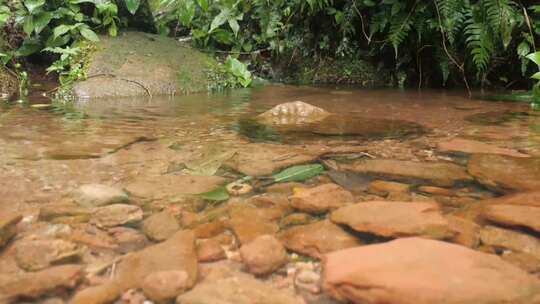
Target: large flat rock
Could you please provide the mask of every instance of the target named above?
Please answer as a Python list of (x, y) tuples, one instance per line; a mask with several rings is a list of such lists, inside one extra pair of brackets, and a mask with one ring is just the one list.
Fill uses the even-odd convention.
[(382, 244), (352, 248), (328, 254), (324, 262), (324, 289), (337, 299), (354, 303), (430, 304), (436, 303), (455, 304), (529, 304), (538, 303), (540, 292), (540, 280), (496, 256), (472, 250), (462, 246), (439, 241), (416, 238), (405, 238)]
[(387, 176), (396, 179), (401, 179), (405, 180), (409, 179), (425, 181), (432, 183), (438, 186), (451, 186), (459, 182), (472, 180), (464, 168), (453, 163), (441, 162), (417, 162), (411, 161), (389, 160), (378, 159), (374, 160), (357, 161), (350, 165), (341, 165), (342, 169), (356, 172), (376, 175)]
[(340, 208), (332, 213), (330, 218), (334, 223), (346, 225), (358, 232), (374, 234), (379, 236), (388, 237), (396, 237), (419, 236), (436, 239), (447, 239), (455, 234), (450, 227), (448, 220), (444, 218), (438, 205), (434, 203), (412, 202), (386, 202), (374, 201), (360, 203)]
[(488, 154), (477, 154), (472, 156), (469, 161), (468, 168), (469, 173), (478, 181), (484, 185), (495, 190), (502, 191), (534, 191), (540, 189), (540, 161), (535, 158), (520, 158), (500, 155)]

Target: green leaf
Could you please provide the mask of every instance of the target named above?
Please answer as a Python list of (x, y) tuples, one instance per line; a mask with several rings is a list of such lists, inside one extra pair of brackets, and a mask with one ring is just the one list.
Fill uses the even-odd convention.
[(235, 19), (228, 19), (228, 22), (230, 27), (233, 31), (235, 36), (238, 36), (238, 32), (240, 27), (237, 20)]
[(540, 72), (538, 72), (536, 73), (530, 77), (533, 79), (535, 79), (540, 81)]
[(140, 0), (125, 0), (125, 3), (128, 10), (132, 15), (134, 15), (138, 9), (140, 5)]
[(84, 27), (80, 29), (80, 34), (86, 39), (93, 42), (98, 42), (99, 40), (99, 39), (95, 32), (88, 28)]
[(21, 47), (15, 53), (17, 57), (21, 57), (28, 56), (32, 54), (36, 53), (41, 50), (42, 46), (38, 40), (30, 39), (26, 39), (23, 43)]
[(34, 17), (33, 22), (33, 29), (36, 34), (38, 34), (49, 24), (53, 17), (53, 15), (49, 12), (44, 12)]
[(224, 201), (229, 200), (230, 196), (225, 187), (220, 187), (216, 189), (205, 193), (200, 194), (200, 198), (201, 197), (206, 200), (213, 201)]
[(291, 167), (279, 173), (272, 176), (272, 177), (276, 183), (289, 182), (301, 182), (322, 174), (324, 171), (324, 167), (320, 164), (313, 164), (311, 165), (302, 165)]
[(24, 0), (24, 4), (25, 6), (28, 10), (31, 15), (35, 10), (36, 10), (44, 5), (45, 5), (45, 0)]
[(540, 52), (537, 52), (530, 54), (525, 57), (532, 61), (538, 66), (540, 67)]
[(230, 9), (226, 8), (225, 8), (213, 19), (209, 32), (213, 32), (214, 30), (218, 28), (226, 22), (229, 18), (231, 14), (231, 13)]
[(63, 24), (58, 26), (53, 30), (53, 36), (55, 39), (63, 35), (72, 29), (72, 26)]
[(34, 16), (27, 16), (24, 20), (23, 26), (23, 30), (26, 34), (30, 36), (34, 30), (33, 17)]
[(207, 0), (197, 0), (198, 5), (200, 6), (203, 12), (207, 12), (209, 8), (209, 1)]

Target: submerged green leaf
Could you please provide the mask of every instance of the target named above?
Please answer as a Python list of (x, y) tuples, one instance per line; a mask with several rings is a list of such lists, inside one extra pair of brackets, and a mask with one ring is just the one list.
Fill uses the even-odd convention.
[(211, 201), (223, 201), (228, 200), (230, 196), (225, 187), (220, 187), (216, 189), (199, 195), (203, 198), (203, 199)]
[(289, 182), (299, 182), (304, 181), (319, 175), (324, 172), (324, 167), (320, 164), (314, 164), (310, 165), (302, 165), (291, 167), (279, 173), (272, 176), (272, 177), (276, 183)]

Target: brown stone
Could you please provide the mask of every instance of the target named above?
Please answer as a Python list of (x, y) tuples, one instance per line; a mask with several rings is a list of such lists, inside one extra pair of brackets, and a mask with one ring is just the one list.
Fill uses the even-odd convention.
[(288, 260), (288, 256), (286, 250), (277, 238), (272, 235), (263, 235), (258, 237), (250, 243), (243, 245), (240, 249), (240, 253), (243, 262), (249, 272), (256, 275), (268, 275), (286, 264)]
[(6, 244), (17, 232), (17, 230), (16, 226), (21, 219), (22, 219), (22, 215), (18, 214), (11, 214), (7, 215), (4, 215), (0, 216), (0, 248)]
[(142, 228), (147, 237), (152, 240), (157, 242), (162, 241), (167, 239), (180, 229), (180, 226), (175, 217), (171, 213), (166, 211), (163, 211), (152, 215), (143, 221)]
[(308, 224), (312, 221), (313, 217), (308, 214), (304, 213), (293, 213), (288, 215), (281, 219), (280, 223), (280, 227), (283, 228), (291, 226)]
[(519, 158), (500, 155), (486, 154), (475, 154), (469, 159), (468, 169), (469, 173), (476, 178), (479, 182), (488, 187), (497, 190), (510, 191), (514, 190), (527, 191), (532, 191), (540, 189), (540, 164), (535, 158)]
[(82, 278), (83, 272), (82, 267), (77, 265), (62, 265), (31, 273), (25, 273), (18, 275), (16, 275), (0, 285), (0, 299), (8, 299), (15, 300), (19, 298), (37, 298), (49, 292), (65, 289), (71, 289), (77, 286), (77, 285)]
[(450, 190), (450, 189), (438, 187), (428, 186), (420, 186), (417, 191), (434, 195), (445, 196), (453, 196), (455, 195), (454, 191)]
[(91, 223), (92, 223), (99, 227), (112, 227), (135, 223), (140, 222), (143, 218), (143, 212), (141, 208), (137, 206), (132, 205), (120, 204), (114, 204), (107, 206), (96, 208), (92, 216)]
[(300, 125), (318, 122), (329, 116), (330, 113), (321, 108), (299, 101), (295, 101), (277, 105), (273, 108), (257, 116), (257, 120), (270, 125)]
[(449, 223), (450, 229), (456, 233), (450, 240), (455, 243), (471, 248), (477, 248), (480, 242), (479, 232), (481, 227), (473, 221), (460, 217), (451, 215), (446, 217)]
[(197, 244), (197, 251), (198, 261), (203, 263), (212, 262), (218, 261), (226, 258), (226, 254), (219, 241), (214, 239), (210, 239), (206, 240), (203, 240)]
[(438, 205), (431, 203), (386, 202), (365, 202), (340, 208), (331, 214), (331, 220), (336, 223), (346, 225), (359, 232), (369, 233), (385, 237), (394, 237), (421, 236), (436, 239), (446, 239), (454, 235), (449, 226), (448, 220), (444, 218)]
[(116, 227), (108, 229), (108, 232), (113, 238), (118, 247), (118, 250), (122, 253), (126, 253), (139, 250), (147, 246), (149, 242), (145, 235), (141, 233), (134, 229), (125, 227)]
[(526, 227), (540, 233), (540, 207), (513, 205), (501, 205), (489, 205), (484, 208), (481, 215), (486, 219), (492, 222), (506, 226), (515, 226)]
[(34, 240), (27, 239), (15, 243), (15, 258), (19, 267), (27, 271), (36, 271), (44, 269), (56, 264), (66, 264), (71, 262), (75, 262), (80, 258), (82, 251), (77, 244), (67, 241), (59, 239), (42, 239)]
[(335, 184), (324, 184), (313, 188), (297, 190), (294, 195), (290, 197), (291, 204), (294, 208), (308, 213), (317, 214), (324, 213), (343, 206), (352, 203), (354, 199), (352, 194)]
[(193, 194), (199, 194), (214, 190), (216, 188), (224, 184), (227, 181), (223, 178), (215, 176), (202, 176), (180, 175), (168, 175), (150, 176), (146, 175), (126, 185), (125, 189), (134, 196), (147, 199), (162, 200), (173, 198), (180, 195)]
[(158, 303), (175, 298), (179, 295), (183, 293), (192, 286), (187, 272), (183, 271), (158, 271), (150, 274), (143, 280), (142, 288), (146, 296), (153, 301)]
[(279, 237), (287, 249), (309, 256), (316, 258), (320, 258), (323, 254), (343, 249), (361, 245), (360, 241), (340, 227), (327, 220), (323, 220), (312, 224), (296, 226), (288, 229), (281, 233)]
[(369, 192), (381, 196), (385, 196), (391, 193), (408, 193), (410, 186), (406, 184), (396, 182), (377, 180), (370, 183), (368, 189)]
[(535, 277), (495, 256), (472, 250), (465, 247), (440, 241), (418, 238), (404, 238), (381, 244), (353, 248), (328, 254), (324, 260), (324, 289), (339, 301), (359, 303), (426, 304), (440, 303), (453, 304), (489, 304), (502, 303), (525, 304), (537, 303), (540, 292), (540, 281)]
[(222, 233), (226, 230), (226, 227), (223, 221), (219, 220), (218, 220), (211, 222), (202, 224), (195, 227), (194, 231), (196, 238), (209, 238), (213, 237)]
[(511, 250), (517, 252), (525, 253), (533, 256), (538, 259), (540, 259), (540, 241), (534, 237), (513, 231), (492, 226), (485, 226), (480, 232), (480, 239), (483, 244), (489, 246), (499, 249)]
[(479, 141), (463, 139), (459, 138), (455, 138), (449, 141), (443, 142), (438, 144), (438, 150), (445, 152), (459, 152), (471, 154), (483, 153), (488, 154), (494, 154), (510, 156), (514, 157), (527, 158), (531, 156), (521, 153), (515, 150), (506, 148), (502, 148), (491, 144), (485, 143)]
[(248, 206), (249, 205), (244, 205), (231, 208), (230, 212), (230, 225), (240, 244), (246, 244), (252, 241), (259, 236), (267, 234), (275, 234), (279, 229), (277, 224), (269, 220), (264, 213), (264, 209), (260, 209)]
[(96, 207), (115, 204), (124, 204), (128, 202), (129, 198), (127, 194), (122, 190), (117, 188), (105, 185), (99, 184), (87, 184), (81, 186), (76, 190), (72, 193), (73, 199), (77, 204), (83, 207)]
[(191, 290), (179, 296), (176, 301), (177, 304), (252, 304), (299, 304), (304, 303), (291, 292), (283, 289), (274, 288), (269, 284), (261, 281), (248, 274), (236, 271), (228, 271), (217, 275), (210, 273), (204, 281), (198, 284)]
[(540, 207), (540, 191), (533, 192), (525, 192), (513, 194), (506, 195), (501, 197), (489, 199), (482, 201), (483, 204), (494, 204), (517, 205), (525, 205), (529, 206)]
[(293, 194), (293, 189), (296, 188), (301, 188), (306, 186), (302, 183), (292, 182), (289, 183), (279, 183), (271, 185), (270, 186), (266, 188), (266, 192), (269, 193), (283, 194), (289, 196)]
[(87, 304), (108, 303), (118, 297), (123, 291), (133, 288), (142, 288), (144, 280), (151, 273), (162, 271), (185, 271), (188, 275), (189, 279), (188, 287), (192, 287), (195, 283), (197, 279), (198, 265), (195, 247), (195, 238), (192, 231), (187, 230), (176, 232), (173, 236), (166, 241), (146, 248), (138, 252), (128, 255), (117, 264), (115, 278), (112, 282), (81, 291), (72, 299), (72, 304)]
[(58, 218), (65, 217), (74, 217), (72, 216), (81, 217), (87, 217), (87, 221), (89, 220), (93, 210), (87, 208), (76, 206), (78, 205), (70, 204), (63, 203), (61, 204), (53, 204), (46, 206), (40, 208), (39, 219), (45, 221), (52, 221)]
[(438, 186), (452, 186), (456, 183), (462, 181), (470, 181), (472, 178), (467, 174), (466, 170), (462, 167), (452, 163), (442, 162), (417, 162), (411, 161), (389, 160), (378, 159), (376, 160), (366, 160), (358, 161), (350, 165), (343, 165), (340, 169), (349, 170), (356, 172), (386, 176), (393, 178), (406, 180), (411, 179), (423, 181), (428, 181)]
[(501, 254), (501, 258), (510, 263), (530, 273), (540, 273), (540, 259), (537, 258), (529, 254), (518, 252), (509, 252)]

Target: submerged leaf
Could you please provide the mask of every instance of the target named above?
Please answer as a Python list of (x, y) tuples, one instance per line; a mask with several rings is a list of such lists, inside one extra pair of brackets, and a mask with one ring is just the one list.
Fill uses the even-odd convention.
[(213, 201), (223, 201), (228, 200), (230, 196), (225, 187), (220, 187), (216, 189), (209, 192), (204, 193), (200, 194), (201, 197), (206, 200)]
[(302, 165), (291, 167), (279, 173), (272, 176), (273, 180), (277, 183), (288, 182), (299, 182), (304, 181), (319, 175), (324, 172), (324, 167), (320, 164), (314, 164), (310, 165)]
[(211, 176), (215, 174), (225, 161), (226, 161), (233, 157), (237, 152), (234, 150), (223, 151), (218, 147), (212, 147), (203, 153), (203, 157), (197, 160), (185, 163), (187, 170), (188, 174), (194, 175)]

